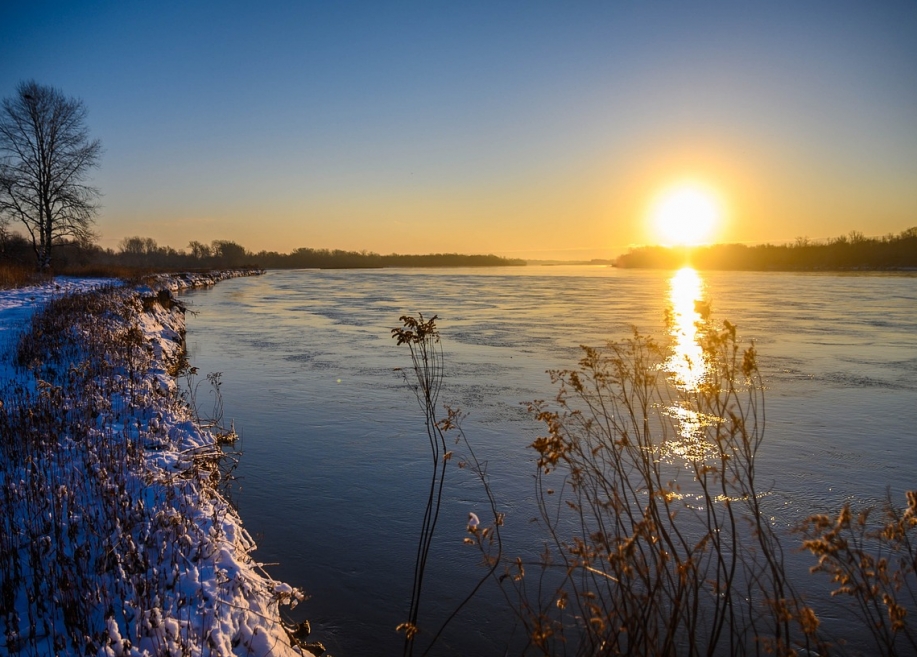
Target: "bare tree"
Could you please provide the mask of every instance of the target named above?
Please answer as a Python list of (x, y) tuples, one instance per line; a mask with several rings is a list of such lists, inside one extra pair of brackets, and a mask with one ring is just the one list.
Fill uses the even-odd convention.
[(197, 241), (191, 241), (188, 246), (190, 247), (192, 258), (199, 260), (210, 258), (212, 254), (212, 250), (210, 246)]
[(98, 209), (97, 200), (100, 194), (97, 189), (84, 183), (90, 169), (97, 166), (102, 150), (100, 140), (90, 140), (85, 123), (86, 109), (79, 99), (65, 97), (60, 90), (30, 81), (20, 83), (15, 96), (3, 100), (0, 110), (0, 218), (21, 222), (29, 233), (39, 270), (50, 269), (52, 246), (67, 237), (86, 243), (94, 237), (92, 229), (93, 218)]
[(121, 253), (133, 256), (142, 256), (154, 254), (158, 252), (159, 248), (158, 244), (153, 238), (134, 236), (123, 238), (119, 244)]
[(246, 252), (244, 247), (230, 240), (214, 240), (211, 244), (211, 252), (213, 256), (219, 260), (222, 266), (240, 266), (244, 264), (246, 256)]

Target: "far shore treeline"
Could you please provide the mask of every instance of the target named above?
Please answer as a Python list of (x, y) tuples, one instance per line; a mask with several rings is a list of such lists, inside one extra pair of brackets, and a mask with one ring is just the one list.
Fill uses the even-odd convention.
[[(524, 260), (503, 258), (493, 255), (467, 255), (455, 253), (443, 253), (420, 255), (393, 254), (385, 255), (367, 251), (353, 251), (305, 248), (299, 248), (285, 254), (274, 251), (251, 252), (238, 243), (227, 240), (215, 240), (209, 244), (193, 241), (184, 249), (179, 250), (169, 246), (160, 246), (153, 238), (131, 237), (122, 240), (117, 250), (103, 248), (93, 243), (63, 242), (55, 248), (52, 265), (55, 272), (79, 272), (96, 270), (137, 269), (163, 270), (232, 267), (257, 267), (269, 269), (321, 268), (325, 269), (407, 267), (520, 266), (526, 264)], [(0, 232), (0, 260), (25, 266), (33, 265), (35, 260), (32, 245), (20, 235)]]
[[(55, 273), (72, 275), (131, 276), (139, 272), (246, 267), (269, 269), (298, 269), (302, 268), (345, 269), (399, 267), (490, 267), (527, 265), (526, 261), (495, 256), (446, 253), (419, 255), (396, 254), (382, 255), (374, 252), (305, 248), (298, 248), (289, 253), (266, 251), (253, 252), (231, 240), (215, 240), (208, 244), (193, 241), (184, 249), (162, 246), (151, 238), (131, 237), (122, 240), (117, 249), (104, 248), (91, 242), (62, 241), (55, 248), (50, 269)], [(613, 260), (592, 261), (592, 264), (611, 264), (620, 268), (676, 269), (688, 265), (700, 270), (807, 271), (906, 270), (917, 269), (917, 226), (897, 233), (871, 239), (856, 231), (848, 235), (822, 241), (799, 238), (793, 244), (775, 245), (720, 244), (698, 247), (647, 246), (635, 248)], [(23, 285), (35, 269), (35, 253), (32, 243), (16, 233), (0, 230), (0, 279), (11, 277), (11, 271), (21, 271)], [(0, 288), (17, 281), (0, 280)]]
[(766, 244), (754, 246), (739, 244), (720, 244), (698, 247), (676, 247), (646, 246), (633, 249), (616, 260), (615, 265), (622, 268), (646, 268), (673, 269), (689, 264), (696, 269), (707, 270), (784, 271), (835, 271), (917, 269), (917, 227), (912, 227), (896, 235), (891, 234), (878, 238), (868, 238), (855, 230), (848, 235), (817, 242), (801, 237), (791, 244), (781, 245)]

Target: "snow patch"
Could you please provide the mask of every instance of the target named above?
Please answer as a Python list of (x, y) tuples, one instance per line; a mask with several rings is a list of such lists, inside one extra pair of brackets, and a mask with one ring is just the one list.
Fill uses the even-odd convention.
[[(115, 367), (108, 377), (88, 389), (94, 416), (78, 438), (58, 434), (44, 461), (21, 462), (0, 451), (0, 492), (11, 515), (4, 527), (4, 544), (13, 546), (11, 557), (22, 571), (14, 607), (5, 613), (0, 634), (0, 652), (22, 650), (27, 654), (91, 654), (136, 657), (158, 655), (258, 655), (282, 657), (313, 654), (289, 636), (280, 619), (280, 606), (294, 606), (304, 598), (300, 590), (273, 579), (250, 557), (256, 546), (232, 506), (215, 488), (220, 452), (214, 433), (195, 424), (192, 411), (180, 398), (172, 372), (184, 353), (185, 309), (172, 293), (250, 272), (155, 276), (142, 287), (117, 291), (123, 303), (123, 316), (106, 318), (117, 330), (137, 330), (142, 338), (143, 378)], [(11, 356), (19, 333), (39, 307), (62, 294), (93, 289), (110, 281), (57, 279), (48, 284), (0, 292), (0, 395), (31, 388), (54, 408), (54, 399), (60, 398), (61, 427), (73, 404), (53, 381), (26, 381), (34, 373), (16, 367)], [(52, 569), (68, 563), (96, 564), (88, 576), (97, 580), (82, 585), (75, 595), (102, 590), (107, 599), (74, 607), (67, 590), (49, 591), (51, 605), (32, 599), (33, 583), (42, 579), (37, 570), (41, 553)], [(63, 608), (86, 609), (80, 650), (73, 649), (72, 620), (65, 621)], [(127, 472), (112, 473), (118, 462), (100, 460), (97, 455), (118, 448), (126, 454), (140, 454)], [(34, 546), (16, 542), (35, 535), (35, 522), (47, 528)], [(34, 500), (39, 483), (48, 499), (36, 517)], [(75, 357), (56, 369), (69, 373), (84, 365)], [(68, 581), (66, 573), (53, 573), (56, 582)], [(93, 546), (90, 554), (80, 553), (80, 545)], [(75, 463), (86, 463), (85, 468), (75, 472)]]

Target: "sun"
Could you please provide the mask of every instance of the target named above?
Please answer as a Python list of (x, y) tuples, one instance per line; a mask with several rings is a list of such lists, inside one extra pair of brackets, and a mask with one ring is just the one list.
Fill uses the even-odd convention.
[(657, 239), (663, 244), (669, 246), (695, 246), (706, 243), (710, 240), (722, 217), (720, 204), (714, 192), (697, 183), (683, 183), (663, 191), (658, 197), (652, 208), (651, 217), (653, 231)]

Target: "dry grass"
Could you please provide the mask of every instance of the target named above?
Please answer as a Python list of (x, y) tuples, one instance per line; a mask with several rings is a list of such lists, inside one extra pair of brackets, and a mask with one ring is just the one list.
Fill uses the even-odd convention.
[(815, 515), (808, 518), (801, 529), (805, 537), (803, 547), (819, 559), (811, 572), (827, 574), (833, 587), (831, 594), (852, 610), (864, 629), (871, 637), (879, 655), (917, 655), (917, 632), (912, 619), (917, 609), (917, 491), (908, 491), (904, 508), (896, 507), (889, 495), (878, 519), (874, 518), (876, 509), (866, 508), (855, 513), (846, 504), (836, 516)]
[(94, 264), (75, 264), (61, 267), (55, 269), (55, 274), (67, 276), (91, 278), (109, 278), (116, 279), (133, 280), (143, 276), (155, 273), (160, 273), (148, 268), (137, 268), (118, 265)]
[[(270, 589), (274, 582), (250, 579), (222, 557), (230, 543), (249, 550), (248, 538), (223, 522), (233, 511), (218, 492), (223, 478), (221, 449), (207, 442), (179, 444), (189, 409), (178, 395), (165, 389), (151, 373), (158, 365), (136, 319), (143, 310), (140, 299), (119, 287), (57, 298), (34, 315), (14, 354), (18, 375), (0, 385), (0, 653), (27, 656), (53, 654), (132, 654), (193, 655), (230, 654), (230, 643), (241, 653), (264, 654), (259, 636), (240, 621), (237, 633), (229, 637), (225, 620), (243, 613), (238, 601), (242, 595), (266, 595), (270, 606), (291, 600), (289, 592)], [(151, 466), (150, 458), (162, 458), (160, 465)]]
[(0, 263), (0, 289), (8, 289), (22, 287), (33, 284), (42, 280), (42, 277), (33, 270), (23, 266), (13, 263)]
[(635, 332), (631, 338), (600, 349), (584, 348), (578, 367), (551, 373), (559, 391), (553, 403), (534, 402), (529, 407), (547, 431), (530, 445), (537, 453), (536, 493), (547, 547), (539, 560), (508, 565), (504, 582), (517, 602), (518, 616), (529, 632), (531, 651), (546, 655), (796, 654), (797, 649), (824, 649), (817, 635), (818, 623), (785, 575), (781, 545), (760, 505), (762, 492), (756, 488), (755, 457), (763, 439), (763, 399), (754, 348), (740, 349), (732, 324), (718, 330), (708, 323), (700, 328), (706, 374), (702, 384), (690, 389), (674, 385), (666, 367), (666, 350), (651, 339)]
[[(755, 348), (739, 346), (735, 326), (726, 321), (717, 328), (705, 314), (697, 326), (705, 374), (700, 384), (689, 388), (674, 381), (667, 349), (635, 331), (631, 338), (599, 349), (585, 347), (577, 367), (550, 373), (558, 391), (553, 402), (533, 401), (528, 408), (546, 429), (530, 446), (538, 456), (535, 489), (544, 549), (532, 545), (528, 556), (504, 558), (500, 533), (504, 521), (483, 472), (480, 477), (490, 501), (491, 519), (472, 519), (465, 542), (481, 552), (488, 573), (504, 593), (528, 639), (523, 655), (847, 655), (850, 641), (871, 638), (876, 654), (917, 654), (917, 636), (912, 619), (917, 610), (917, 492), (907, 492), (907, 506), (898, 509), (889, 499), (878, 518), (867, 509), (855, 514), (846, 506), (837, 517), (812, 516), (801, 529), (804, 548), (819, 558), (812, 573), (827, 573), (833, 585), (831, 606), (814, 609), (798, 591), (818, 586), (822, 580), (791, 582), (784, 566), (784, 548), (763, 504), (766, 496), (757, 486), (756, 456), (764, 440), (764, 397)], [(439, 383), (441, 360), (420, 358), (411, 350), (419, 400), (426, 413), (428, 433), (459, 430), (461, 414), (446, 407), (446, 418), (437, 418), (436, 396), (424, 395), (424, 381)], [(400, 342), (423, 339), (439, 348), (437, 328), (421, 318), (396, 331)], [(849, 618), (848, 636), (824, 636), (818, 616)], [(422, 634), (413, 605), (409, 639)], [(435, 469), (450, 459), (435, 450)], [(424, 653), (435, 655), (436, 633)], [(477, 460), (457, 457), (455, 461), (478, 465)], [(432, 444), (445, 451), (444, 440)]]

